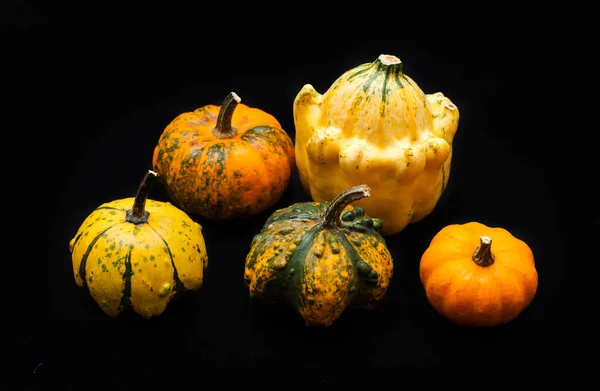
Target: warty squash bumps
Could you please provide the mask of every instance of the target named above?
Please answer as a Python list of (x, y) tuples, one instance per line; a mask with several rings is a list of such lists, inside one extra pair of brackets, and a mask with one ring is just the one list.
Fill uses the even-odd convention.
[(261, 110), (243, 105), (238, 95), (232, 92), (227, 95), (221, 106), (207, 105), (190, 112), (180, 114), (165, 128), (154, 150), (152, 161), (153, 168), (160, 176), (170, 197), (177, 206), (189, 214), (210, 219), (221, 220), (256, 215), (271, 207), (280, 199), (288, 185), (295, 162), (293, 142), (273, 116)]
[(244, 279), (251, 296), (270, 302), (283, 302), (292, 305), (303, 318), (307, 326), (330, 326), (348, 306), (372, 309), (383, 299), (393, 274), (393, 262), (384, 239), (377, 231), (383, 226), (381, 220), (367, 216), (364, 209), (350, 205), (354, 201), (369, 196), (371, 190), (365, 185), (360, 185), (342, 192), (330, 202), (300, 202), (276, 211), (268, 218), (260, 233), (255, 236), (246, 259)]
[(85, 219), (69, 244), (76, 284), (88, 290), (92, 297), (107, 315), (115, 317), (124, 310), (131, 310), (145, 318), (161, 315), (170, 301), (187, 291), (198, 290), (202, 285), (205, 270), (209, 264), (201, 226), (179, 209), (168, 203), (147, 199), (149, 188), (157, 173), (149, 171), (144, 178), (135, 197), (117, 200), (100, 205)]
[(475, 327), (491, 327), (507, 323), (515, 318), (530, 305), (537, 291), (538, 279), (533, 253), (525, 242), (515, 237), (504, 228), (487, 226), (476, 221), (463, 224), (455, 224), (444, 227), (435, 235), (420, 261), (420, 276), (427, 298), (435, 310), (454, 323)]
[(321, 96), (310, 84), (306, 84), (297, 95), (293, 105), (294, 120), (296, 131), (295, 150), (296, 164), (304, 188), (314, 201), (328, 200), (347, 188), (364, 183), (373, 189), (373, 196), (356, 203), (370, 214), (384, 220), (383, 235), (390, 235), (400, 232), (410, 223), (418, 222), (432, 212), (449, 180), (453, 139), (458, 126), (459, 112), (456, 106), (440, 92), (426, 95), (413, 80), (404, 73), (400, 59), (392, 55), (380, 55), (375, 61), (358, 66), (345, 72)]

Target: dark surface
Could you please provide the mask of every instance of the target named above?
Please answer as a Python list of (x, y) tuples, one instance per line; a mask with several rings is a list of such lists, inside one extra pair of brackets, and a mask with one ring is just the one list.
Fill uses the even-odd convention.
[[(484, 29), (442, 36), (433, 33), (402, 38), (331, 33), (312, 43), (296, 31), (283, 35), (284, 22), (273, 31), (247, 30), (230, 46), (216, 44), (210, 25), (168, 36), (154, 29), (111, 29), (109, 25), (93, 28), (79, 20), (72, 29), (60, 25), (68, 18), (50, 9), (20, 14), (21, 22), (8, 32), (10, 55), (2, 59), (16, 88), (11, 103), (24, 103), (24, 111), (8, 113), (18, 123), (13, 135), (24, 138), (23, 143), (6, 145), (24, 149), (11, 162), (8, 188), (21, 196), (15, 248), (23, 250), (32, 261), (25, 262), (23, 251), (12, 257), (10, 276), (18, 287), (7, 302), (17, 311), (4, 324), (6, 371), (0, 378), (0, 389), (90, 389), (97, 385), (112, 391), (154, 385), (203, 387), (213, 377), (222, 383), (239, 382), (244, 388), (278, 382), (277, 376), (294, 378), (288, 384), (323, 385), (329, 388), (361, 381), (376, 386), (378, 377), (410, 378), (421, 371), (427, 375), (421, 383), (459, 384), (474, 371), (494, 378), (478, 385), (479, 390), (513, 382), (512, 375), (526, 375), (525, 380), (552, 382), (555, 376), (570, 375), (589, 346), (576, 343), (576, 337), (588, 335), (579, 318), (583, 286), (574, 284), (578, 271), (569, 264), (584, 257), (586, 250), (572, 245), (583, 224), (597, 230), (596, 189), (578, 193), (577, 180), (591, 155), (567, 156), (573, 138), (589, 143), (585, 114), (598, 98), (583, 102), (576, 98), (598, 85), (583, 82), (592, 65), (585, 62), (583, 46), (570, 46), (559, 40), (540, 43), (535, 34), (509, 38)], [(162, 317), (146, 321), (130, 315), (110, 320), (73, 280), (68, 243), (85, 217), (101, 203), (133, 195), (143, 174), (150, 166), (151, 153), (164, 127), (178, 114), (210, 103), (219, 104), (229, 91), (235, 91), (246, 103), (275, 115), (293, 138), (292, 101), (302, 86), (309, 82), (322, 94), (343, 71), (386, 53), (401, 57), (405, 71), (427, 93), (443, 91), (461, 111), (449, 186), (432, 215), (387, 240), (395, 261), (394, 278), (384, 301), (376, 311), (348, 311), (328, 329), (307, 329), (295, 313), (250, 302), (243, 280), (244, 261), (252, 238), (272, 211), (293, 202), (308, 200), (295, 173), (281, 202), (259, 217), (233, 222), (202, 221), (210, 265), (203, 288), (171, 304)], [(418, 260), (432, 238), (444, 225), (473, 221), (504, 227), (530, 245), (536, 258), (540, 282), (535, 300), (524, 313), (508, 325), (488, 330), (474, 330), (455, 326), (440, 317), (428, 304), (418, 278)], [(168, 200), (161, 188), (151, 190), (151, 199)], [(436, 375), (443, 368), (457, 369), (454, 375)], [(238, 369), (251, 369), (238, 377)]]

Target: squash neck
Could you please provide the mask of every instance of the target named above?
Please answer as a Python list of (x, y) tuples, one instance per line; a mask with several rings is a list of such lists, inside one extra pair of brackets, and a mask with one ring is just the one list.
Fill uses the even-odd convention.
[(341, 225), (340, 218), (341, 218), (341, 214), (346, 207), (353, 202), (366, 197), (370, 197), (370, 188), (366, 185), (362, 184), (351, 188), (339, 194), (331, 201), (326, 209), (321, 216), (321, 223), (323, 227), (334, 228)]
[(237, 129), (232, 126), (232, 122), (233, 114), (237, 105), (241, 102), (241, 98), (234, 92), (230, 92), (225, 98), (220, 108), (217, 120), (215, 127), (211, 130), (213, 135), (218, 138), (221, 139), (233, 138), (237, 133)]
[(472, 256), (472, 259), (478, 266), (485, 267), (491, 266), (495, 261), (495, 256), (491, 250), (492, 239), (488, 236), (480, 236), (480, 245), (476, 249)]
[(126, 211), (126, 221), (135, 224), (147, 223), (149, 215), (149, 212), (145, 210), (146, 203), (150, 187), (157, 176), (157, 173), (149, 169), (140, 184), (134, 200), (133, 207)]
[(378, 70), (390, 75), (403, 75), (403, 65), (400, 59), (394, 55), (382, 54), (375, 60), (374, 63)]

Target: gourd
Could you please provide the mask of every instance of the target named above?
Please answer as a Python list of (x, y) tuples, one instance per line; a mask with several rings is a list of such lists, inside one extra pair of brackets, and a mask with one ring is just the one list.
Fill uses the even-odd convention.
[(321, 95), (309, 84), (304, 85), (295, 98), (293, 105), (295, 131), (295, 158), (302, 186), (312, 199), (318, 201), (330, 199), (342, 190), (364, 182), (373, 189), (373, 197), (356, 202), (370, 214), (381, 218), (384, 223), (382, 235), (393, 235), (403, 230), (408, 224), (418, 222), (432, 212), (447, 185), (450, 175), (453, 139), (458, 127), (459, 110), (444, 93), (425, 94), (415, 82), (403, 72), (403, 65), (397, 56), (382, 54), (373, 62), (360, 65), (345, 72)]
[(342, 192), (330, 202), (300, 202), (276, 211), (268, 218), (260, 232), (253, 239), (246, 259), (244, 279), (252, 298), (291, 305), (301, 316), (307, 326), (330, 326), (343, 312), (347, 307), (374, 309), (383, 299), (393, 274), (393, 261), (385, 240), (378, 232), (382, 226), (381, 219), (368, 217), (363, 208), (351, 206), (352, 202), (370, 195), (370, 188), (365, 185), (360, 185)]
[(493, 327), (510, 322), (529, 306), (536, 294), (538, 283), (538, 276), (532, 251), (526, 243), (512, 235), (508, 230), (500, 227), (489, 227), (479, 222), (470, 222), (463, 224), (454, 224), (444, 227), (434, 236), (420, 261), (420, 278), (428, 300), (434, 309), (444, 317), (457, 324), (475, 327)]
[(125, 310), (134, 312), (147, 319), (162, 314), (170, 302), (188, 291), (195, 291), (201, 287), (208, 260), (202, 227), (181, 210), (166, 202), (147, 199), (149, 190), (156, 177), (155, 171), (147, 171), (134, 198), (125, 198), (105, 203), (97, 207), (83, 222), (69, 244), (75, 281), (78, 286), (87, 289), (100, 308), (110, 317), (115, 317)]
[(277, 120), (270, 114), (256, 108), (252, 108), (240, 103), (242, 99), (232, 91), (224, 100), (221, 106), (207, 105), (190, 112), (182, 113), (166, 126), (155, 147), (152, 159), (153, 169), (159, 174), (169, 196), (176, 206), (191, 215), (216, 220), (222, 220), (256, 215), (271, 207), (280, 199), (288, 185), (295, 164), (293, 142)]

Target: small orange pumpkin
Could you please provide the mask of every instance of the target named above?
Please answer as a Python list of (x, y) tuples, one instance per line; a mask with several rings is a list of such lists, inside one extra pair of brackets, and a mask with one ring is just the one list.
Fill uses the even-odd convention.
[(152, 161), (153, 168), (158, 174), (170, 197), (178, 207), (189, 214), (217, 220), (256, 215), (271, 207), (280, 199), (288, 185), (295, 164), (294, 147), (291, 138), (282, 128), (278, 120), (268, 113), (242, 104), (238, 95), (231, 91), (227, 96), (221, 106), (207, 105), (190, 112), (180, 114), (165, 128), (154, 150)]
[(507, 323), (515, 318), (528, 307), (536, 294), (538, 283), (538, 276), (532, 251), (526, 243), (514, 236), (504, 228), (490, 227), (478, 222), (470, 222), (463, 224), (455, 224), (447, 226), (437, 233), (420, 259), (420, 278), (428, 300), (435, 310), (447, 319), (457, 324), (475, 327), (491, 327)]

